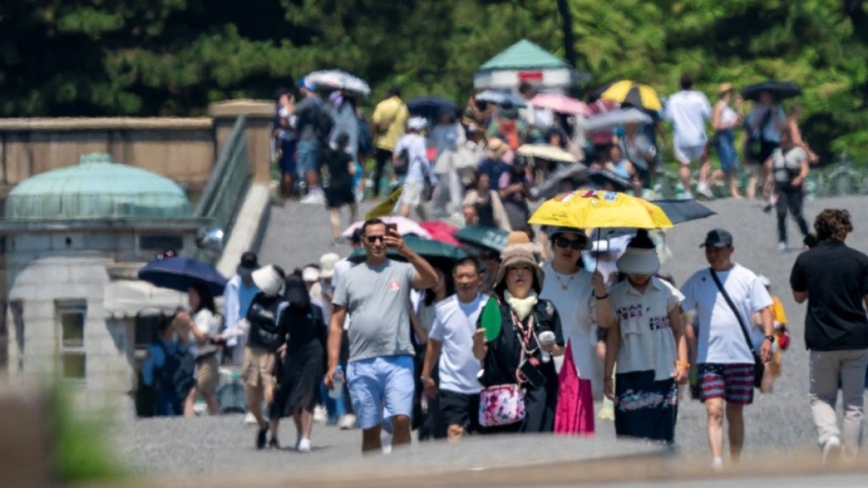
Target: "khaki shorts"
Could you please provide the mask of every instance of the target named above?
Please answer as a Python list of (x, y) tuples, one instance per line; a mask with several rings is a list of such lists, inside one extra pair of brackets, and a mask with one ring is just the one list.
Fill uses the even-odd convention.
[(199, 393), (208, 394), (216, 393), (219, 381), (219, 366), (217, 354), (214, 354), (197, 362), (197, 384), (196, 388)]
[(249, 346), (245, 348), (241, 371), (242, 379), (245, 384), (255, 387), (266, 387), (275, 385), (275, 378), (273, 373), (276, 362), (275, 354), (267, 351), (261, 348)]

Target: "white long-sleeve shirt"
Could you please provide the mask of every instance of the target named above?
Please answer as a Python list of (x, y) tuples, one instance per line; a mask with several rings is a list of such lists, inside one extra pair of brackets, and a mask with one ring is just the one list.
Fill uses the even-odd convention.
[[(253, 284), (245, 284), (240, 275), (235, 275), (227, 284), (224, 290), (224, 315), (227, 330), (231, 330), (237, 327), (239, 323), (244, 319), (253, 299), (259, 291), (257, 287)], [(243, 341), (244, 335), (236, 336), (228, 339), (227, 343), (230, 347), (238, 345), (239, 340)]]

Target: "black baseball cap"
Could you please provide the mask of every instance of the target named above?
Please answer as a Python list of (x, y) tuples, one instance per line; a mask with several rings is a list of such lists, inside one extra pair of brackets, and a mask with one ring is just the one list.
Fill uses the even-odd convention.
[(249, 251), (242, 254), (240, 262), (238, 267), (251, 271), (259, 268), (257, 253)]
[(733, 238), (731, 233), (724, 229), (713, 229), (707, 233), (704, 243), (700, 245), (700, 247), (713, 246), (719, 248), (725, 248), (733, 245)]

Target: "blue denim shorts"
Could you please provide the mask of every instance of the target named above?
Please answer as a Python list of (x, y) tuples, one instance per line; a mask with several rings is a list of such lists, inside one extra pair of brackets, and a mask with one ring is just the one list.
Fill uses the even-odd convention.
[(391, 416), (403, 415), (408, 417), (412, 414), (415, 385), (413, 356), (389, 356), (349, 362), (347, 368), (348, 387), (354, 412), (360, 429), (370, 429), (383, 423), (385, 410)]
[(300, 177), (311, 171), (316, 171), (319, 166), (320, 146), (318, 141), (312, 140), (299, 140), (297, 144), (297, 161), (296, 161)]

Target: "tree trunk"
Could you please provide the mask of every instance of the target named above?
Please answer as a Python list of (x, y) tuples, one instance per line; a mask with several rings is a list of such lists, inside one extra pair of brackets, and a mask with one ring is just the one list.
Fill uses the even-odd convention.
[(575, 44), (571, 12), (569, 7), (568, 0), (557, 0), (558, 10), (561, 18), (565, 60), (570, 66), (575, 67), (577, 62), (574, 44)]

